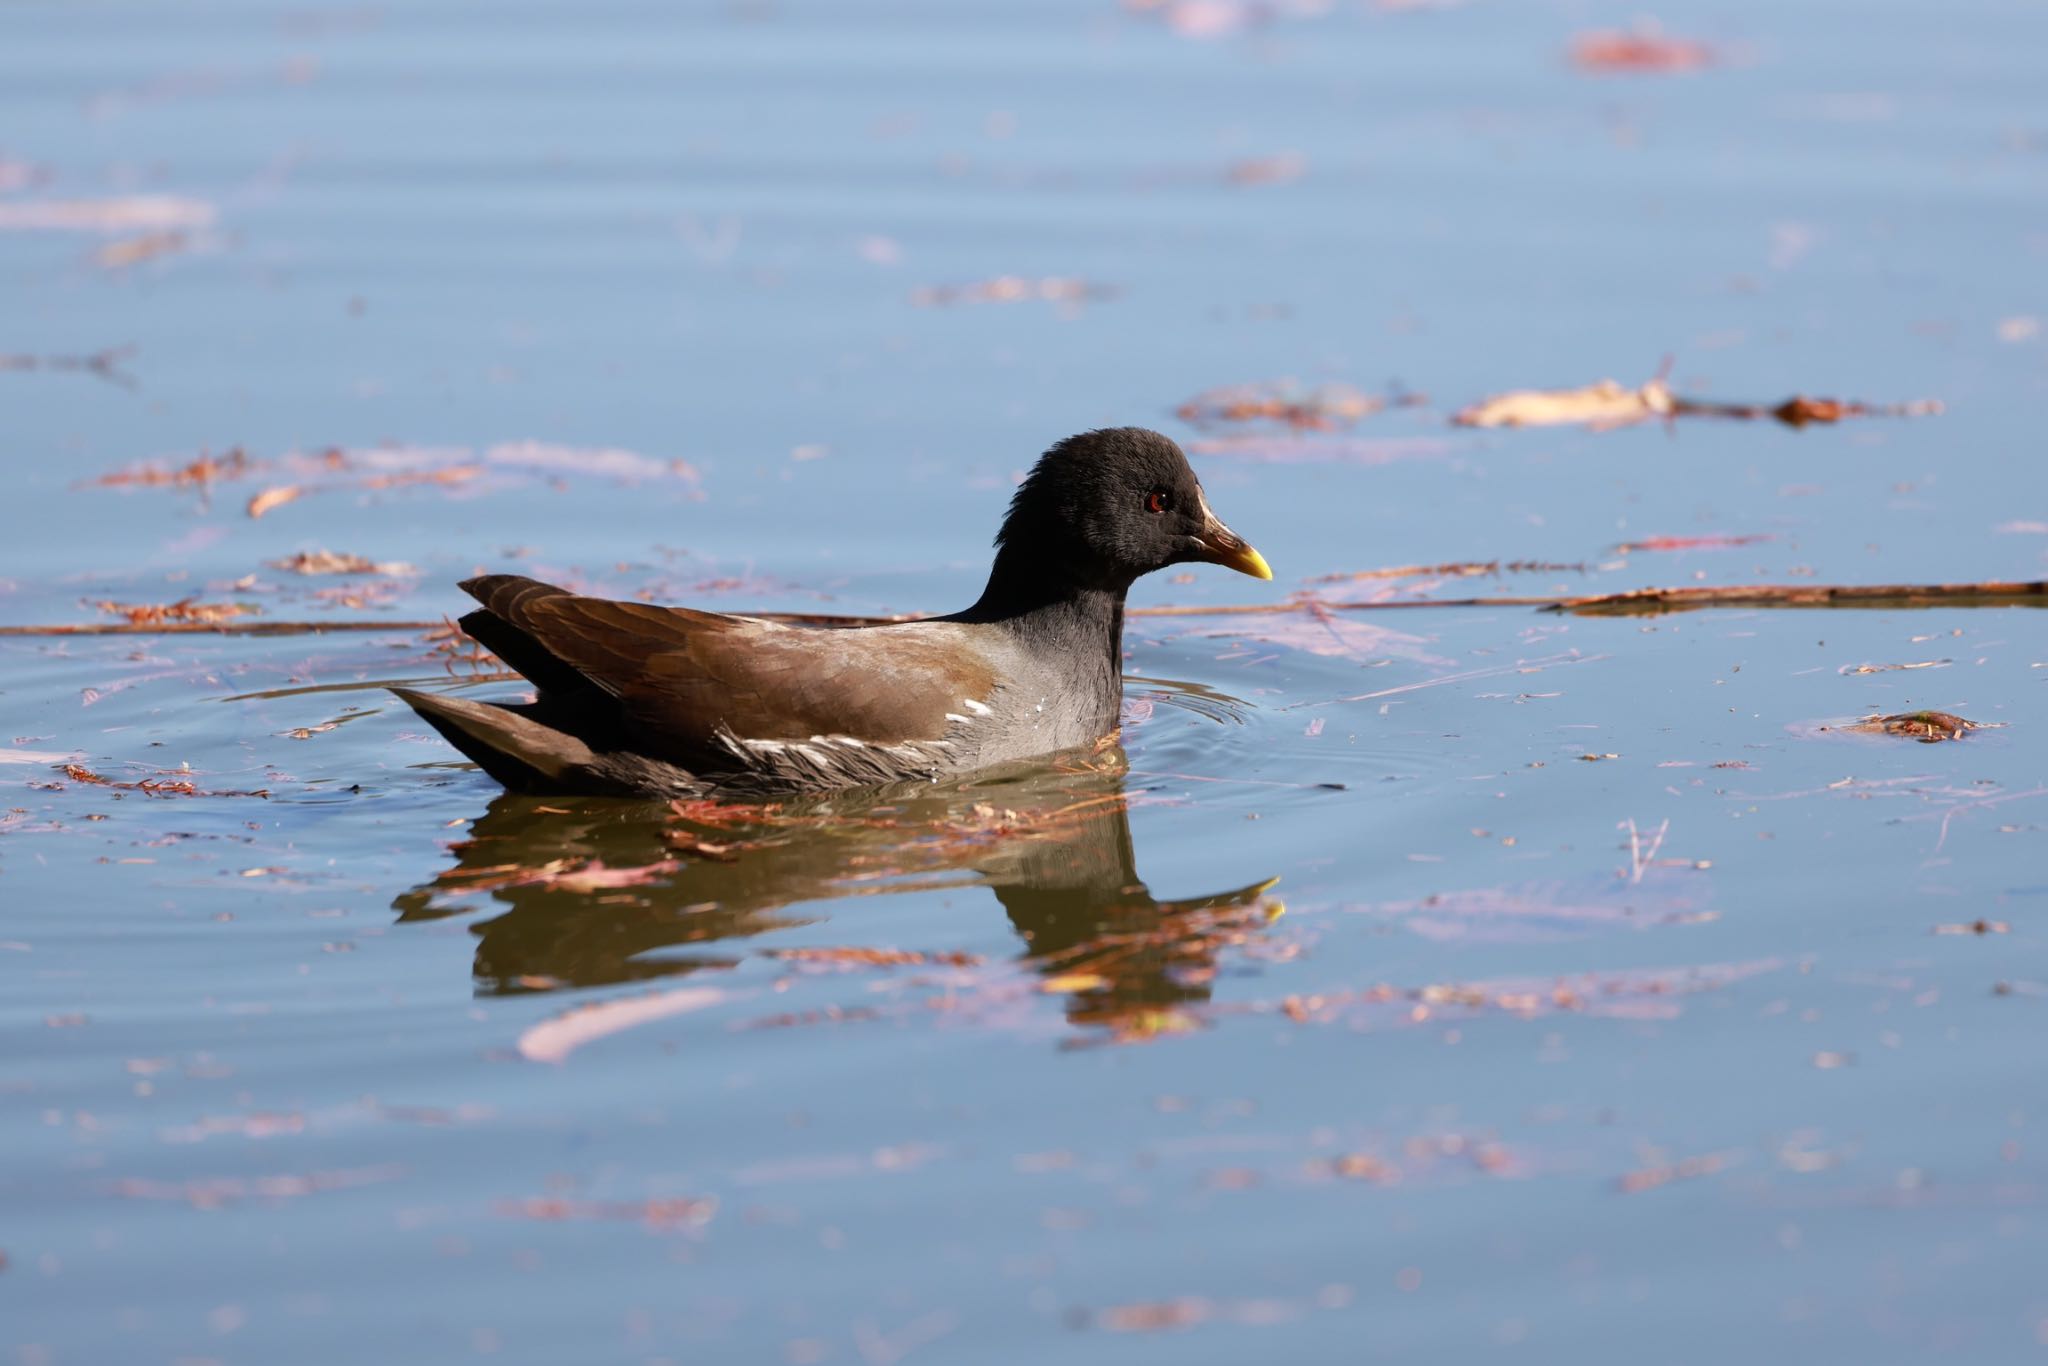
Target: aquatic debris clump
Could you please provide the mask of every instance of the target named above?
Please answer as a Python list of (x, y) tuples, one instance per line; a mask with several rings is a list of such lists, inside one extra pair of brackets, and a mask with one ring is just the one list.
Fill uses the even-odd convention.
[(101, 600), (92, 604), (97, 610), (122, 617), (132, 626), (151, 627), (170, 624), (193, 625), (216, 625), (238, 617), (260, 613), (261, 609), (253, 604), (239, 603), (201, 603), (195, 598), (189, 597), (165, 604), (124, 604), (109, 600)]
[(1861, 733), (1889, 735), (1915, 739), (1925, 743), (1959, 740), (1968, 732), (1986, 728), (1986, 723), (1975, 722), (1951, 713), (1932, 710), (1919, 710), (1889, 715), (1874, 715), (1844, 729)]
[(413, 565), (398, 561), (373, 561), (363, 556), (322, 550), (300, 551), (285, 559), (270, 561), (272, 567), (302, 575), (368, 575), (401, 576), (418, 573)]
[(1655, 378), (1633, 389), (1607, 378), (1580, 388), (1560, 390), (1517, 390), (1495, 395), (1456, 412), (1450, 420), (1455, 425), (1485, 428), (1566, 425), (1587, 425), (1599, 430), (1631, 425), (1653, 418), (1675, 416), (1676, 403), (1665, 380)]
[(1455, 412), (1450, 421), (1455, 425), (1482, 428), (1581, 425), (1597, 430), (1612, 430), (1659, 418), (1704, 417), (1738, 420), (1773, 420), (1792, 428), (1829, 424), (1856, 417), (1915, 417), (1941, 414), (1944, 405), (1934, 399), (1885, 404), (1795, 395), (1775, 404), (1749, 404), (1676, 396), (1661, 374), (1631, 389), (1609, 378), (1575, 389), (1512, 391), (1493, 396)]
[(1354, 425), (1358, 421), (1392, 407), (1424, 406), (1428, 397), (1398, 389), (1384, 395), (1367, 393), (1345, 383), (1305, 386), (1290, 380), (1232, 385), (1207, 390), (1183, 402), (1175, 411), (1178, 418), (1200, 428), (1230, 423), (1273, 422), (1295, 430), (1326, 430)]

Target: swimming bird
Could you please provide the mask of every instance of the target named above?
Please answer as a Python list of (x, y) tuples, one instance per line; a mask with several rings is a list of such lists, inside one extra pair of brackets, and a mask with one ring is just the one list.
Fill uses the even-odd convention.
[(511, 790), (735, 799), (942, 778), (1092, 743), (1117, 728), (1121, 701), (1121, 641), (1126, 591), (1142, 575), (1179, 562), (1207, 561), (1270, 580), (1266, 559), (1215, 517), (1180, 447), (1156, 431), (1131, 427), (1090, 430), (1048, 448), (1015, 492), (997, 538), (994, 564), (978, 601), (950, 617), (854, 627), (822, 627), (585, 596), (520, 575), (487, 574), (459, 585), (482, 605), (461, 619), (461, 629), (536, 687), (532, 703), (487, 703), (406, 688), (391, 689), (490, 776)]

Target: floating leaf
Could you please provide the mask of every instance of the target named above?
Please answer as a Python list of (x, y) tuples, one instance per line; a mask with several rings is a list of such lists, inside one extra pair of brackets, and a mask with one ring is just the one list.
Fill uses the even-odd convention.
[(376, 562), (362, 556), (319, 550), (299, 552), (285, 559), (270, 562), (273, 567), (302, 575), (376, 575), (399, 576), (417, 573), (413, 566), (405, 562), (391, 561)]
[(252, 519), (261, 518), (269, 511), (300, 498), (305, 491), (300, 485), (282, 485), (265, 488), (251, 497), (246, 506), (246, 513)]
[(98, 610), (125, 618), (131, 625), (150, 626), (173, 623), (216, 624), (243, 616), (258, 614), (262, 609), (252, 604), (234, 602), (224, 603), (201, 603), (191, 597), (166, 604), (124, 604), (104, 599), (93, 604)]
[(1608, 378), (1594, 384), (1569, 390), (1518, 390), (1495, 396), (1454, 413), (1453, 424), (1485, 428), (1584, 424), (1604, 429), (1630, 425), (1653, 418), (1673, 416), (1676, 408), (1668, 386), (1660, 379), (1651, 380), (1636, 388), (1627, 388)]
[(205, 452), (183, 466), (168, 468), (158, 465), (146, 465), (103, 475), (90, 482), (96, 485), (110, 487), (137, 486), (206, 486), (216, 482), (243, 478), (253, 470), (255, 464), (241, 447), (233, 447), (218, 459)]
[(1925, 743), (1959, 740), (1968, 732), (1985, 727), (1985, 723), (1975, 722), (1951, 713), (1932, 710), (1919, 710), (1889, 715), (1874, 715), (1841, 729), (1862, 733), (1891, 735), (1915, 739)]

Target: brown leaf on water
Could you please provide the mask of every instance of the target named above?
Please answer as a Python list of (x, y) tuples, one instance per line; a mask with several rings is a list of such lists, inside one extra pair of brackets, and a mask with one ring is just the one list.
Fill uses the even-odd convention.
[(191, 597), (166, 604), (123, 604), (104, 599), (92, 604), (97, 610), (122, 617), (134, 625), (160, 625), (172, 623), (216, 624), (246, 615), (260, 614), (261, 609), (252, 604), (234, 602), (224, 603), (201, 603)]
[(519, 1054), (530, 1061), (561, 1063), (575, 1050), (593, 1041), (661, 1019), (706, 1008), (726, 998), (723, 992), (715, 988), (687, 987), (595, 1003), (574, 1009), (528, 1028), (521, 1034), (517, 1046)]
[(1861, 733), (1890, 735), (1915, 739), (1925, 743), (1959, 740), (1970, 731), (1985, 728), (1986, 723), (1975, 722), (1951, 713), (1932, 710), (1920, 710), (1888, 715), (1873, 715), (1841, 729)]
[(323, 550), (301, 551), (285, 559), (268, 562), (275, 568), (303, 575), (368, 575), (401, 576), (417, 573), (415, 567), (405, 562), (392, 561), (376, 562), (362, 556)]
[(1972, 922), (1937, 924), (1933, 930), (1933, 934), (1947, 936), (2002, 934), (2009, 932), (2011, 926), (2006, 922), (1980, 918)]
[(299, 498), (306, 491), (301, 485), (280, 485), (265, 488), (251, 497), (246, 506), (246, 513), (252, 519), (260, 518), (270, 511)]
[(1775, 405), (1761, 405), (1678, 398), (1676, 402), (1677, 415), (1747, 420), (1772, 419), (1796, 429), (1815, 424), (1833, 424), (1846, 418), (1865, 417), (1888, 417), (1903, 418), (1940, 415), (1945, 407), (1939, 400), (1926, 399), (1889, 404), (1870, 404), (1853, 400), (1842, 400), (1796, 395)]
[(935, 952), (856, 947), (800, 947), (765, 950), (763, 956), (784, 961), (864, 967), (887, 967), (933, 965), (961, 967), (981, 966), (985, 960), (981, 956), (964, 952)]
[(197, 487), (248, 477), (258, 466), (241, 447), (233, 447), (219, 458), (205, 452), (183, 466), (144, 465), (103, 475), (92, 481), (94, 485), (106, 487), (148, 486)]
[(1579, 34), (1572, 42), (1570, 55), (1573, 66), (1591, 73), (1673, 73), (1704, 69), (1722, 62), (1721, 52), (1705, 42), (1666, 36), (1653, 26), (1645, 25), (1629, 31), (1601, 30)]
[(1844, 676), (1856, 676), (1895, 671), (1908, 671), (1924, 669), (1946, 667), (1954, 661), (1946, 659), (1892, 664), (1864, 664), (1842, 667), (1837, 672)]
[[(1842, 418), (1875, 411), (1853, 402), (1797, 395), (1767, 410), (1769, 415), (1790, 426), (1799, 427), (1814, 423), (1825, 424), (1839, 422)], [(1710, 415), (1748, 418), (1764, 415), (1762, 410), (1753, 410), (1743, 405), (1730, 405), (1728, 411), (1706, 413)]]

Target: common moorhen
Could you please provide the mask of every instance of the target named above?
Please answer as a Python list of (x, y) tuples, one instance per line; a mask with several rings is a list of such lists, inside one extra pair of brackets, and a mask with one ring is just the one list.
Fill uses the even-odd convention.
[(688, 609), (592, 598), (517, 575), (486, 575), (460, 585), (483, 605), (460, 620), (463, 630), (536, 686), (537, 700), (522, 704), (485, 703), (402, 688), (392, 689), (458, 749), (508, 788), (525, 791), (745, 797), (931, 779), (1092, 743), (1117, 727), (1121, 696), (1121, 632), (1126, 591), (1143, 574), (1183, 561), (1210, 561), (1270, 580), (1267, 561), (1214, 516), (1180, 447), (1161, 434), (1140, 427), (1085, 432), (1051, 446), (1017, 489), (999, 534), (988, 584), (973, 607), (943, 618), (851, 628), (807, 627)]

